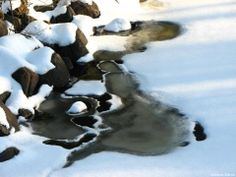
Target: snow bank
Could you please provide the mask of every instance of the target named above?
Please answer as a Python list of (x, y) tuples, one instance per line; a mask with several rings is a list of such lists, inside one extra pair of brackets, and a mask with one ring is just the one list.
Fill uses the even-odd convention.
[(71, 95), (101, 95), (106, 92), (105, 84), (100, 81), (86, 81), (80, 80), (82, 81), (79, 81), (72, 86), (73, 87), (65, 91), (66, 94)]

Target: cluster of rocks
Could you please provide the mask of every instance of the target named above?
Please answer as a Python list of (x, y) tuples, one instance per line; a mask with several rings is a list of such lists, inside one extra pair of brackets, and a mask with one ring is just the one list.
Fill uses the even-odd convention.
[[(77, 28), (76, 34), (76, 38), (74, 42), (66, 46), (61, 46), (57, 44), (48, 44), (43, 41), (41, 41), (44, 45), (52, 48), (55, 52), (51, 58), (51, 62), (55, 67), (46, 73), (42, 75), (38, 74), (26, 67), (19, 68), (12, 74), (12, 78), (16, 80), (20, 84), (25, 95), (29, 97), (37, 93), (39, 89), (42, 84), (47, 84), (54, 87), (56, 89), (62, 89), (66, 87), (69, 83), (72, 71), (75, 66), (78, 59), (88, 53), (86, 46), (88, 42), (85, 36), (81, 30)], [(23, 12), (17, 8), (4, 14), (1, 10), (0, 13), (0, 37), (5, 36), (9, 34), (8, 23), (10, 22), (14, 27), (14, 31), (17, 33), (21, 32), (27, 25), (35, 20), (34, 18), (28, 15), (27, 11)], [(72, 21), (74, 15), (81, 14), (89, 16), (93, 18), (97, 18), (100, 16), (100, 12), (96, 3), (93, 2), (91, 5), (78, 0), (72, 2), (67, 7), (66, 13), (51, 18), (50, 22), (46, 23), (63, 23)], [(5, 136), (10, 134), (11, 128), (18, 132), (19, 126), (17, 121), (17, 117), (22, 116), (28, 119), (33, 118), (33, 113), (26, 109), (21, 109), (18, 111), (18, 115), (14, 115), (8, 108), (5, 104), (12, 92), (8, 91), (0, 94), (0, 106), (5, 112), (7, 120), (10, 125), (8, 129), (5, 125), (0, 125), (0, 136)], [(46, 6), (36, 6), (33, 8), (37, 11), (45, 12), (56, 8), (59, 2), (60, 1), (54, 1), (53, 4)]]

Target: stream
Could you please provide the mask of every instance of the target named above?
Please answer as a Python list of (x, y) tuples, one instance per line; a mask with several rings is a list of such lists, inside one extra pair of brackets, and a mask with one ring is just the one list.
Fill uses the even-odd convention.
[[(68, 157), (66, 166), (68, 166), (77, 160), (82, 159), (94, 153), (105, 151), (113, 151), (138, 155), (156, 155), (170, 152), (177, 147), (188, 145), (188, 140), (191, 133), (190, 128), (190, 120), (182, 113), (177, 109), (162, 103), (140, 89), (138, 80), (134, 74), (123, 70), (122, 65), (122, 57), (127, 54), (138, 52), (145, 52), (145, 43), (153, 41), (169, 40), (176, 37), (181, 34), (181, 29), (179, 25), (171, 22), (163, 22), (149, 21), (147, 22), (133, 22), (131, 30), (116, 34), (105, 32), (102, 26), (95, 29), (95, 35), (124, 35), (129, 37), (127, 41), (126, 50), (117, 52), (107, 51), (98, 51), (94, 53), (95, 60), (91, 62), (79, 64), (73, 71), (74, 75), (80, 80), (102, 80), (105, 84), (107, 92), (102, 95), (79, 95), (75, 96), (65, 95), (59, 92), (53, 92), (46, 101), (41, 104), (38, 114), (33, 121), (27, 123), (32, 127), (34, 134), (40, 135), (48, 138), (44, 143), (50, 145), (62, 146), (64, 148), (74, 150)], [(83, 101), (88, 107), (87, 111), (80, 115), (69, 115), (65, 113), (75, 101)], [(116, 95), (121, 99), (122, 105), (118, 108), (109, 112), (111, 95)], [(78, 149), (82, 145), (84, 146)]]

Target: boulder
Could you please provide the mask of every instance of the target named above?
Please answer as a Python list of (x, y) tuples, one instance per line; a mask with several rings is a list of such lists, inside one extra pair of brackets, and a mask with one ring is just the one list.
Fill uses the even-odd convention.
[(49, 71), (45, 74), (40, 76), (40, 83), (51, 85), (52, 85), (56, 88), (61, 88), (67, 85), (69, 81), (70, 77), (70, 76), (69, 72), (65, 63), (59, 54), (55, 53), (52, 56), (51, 62), (55, 65), (55, 68)]
[(97, 18), (101, 15), (98, 7), (96, 3), (94, 2), (92, 2), (92, 5), (85, 3), (82, 2), (78, 0), (76, 1), (71, 2), (71, 6), (77, 16), (78, 14), (82, 15), (86, 15), (89, 16), (93, 18)]
[(60, 15), (56, 17), (52, 17), (51, 19), (51, 23), (62, 23), (71, 22), (73, 19), (73, 17), (75, 14), (74, 10), (69, 6), (68, 5), (67, 10), (65, 14), (60, 14)]
[(4, 36), (8, 34), (8, 29), (6, 24), (5, 21), (4, 21), (0, 19), (0, 37)]
[(35, 73), (29, 69), (25, 67), (21, 67), (23, 68), (20, 68), (12, 74), (12, 76), (22, 87), (22, 89), (24, 93), (27, 97), (30, 96), (32, 96), (35, 92), (37, 88), (39, 79), (39, 76)]
[(10, 134), (11, 127), (12, 128), (14, 128), (16, 132), (17, 131), (19, 130), (19, 126), (15, 115), (6, 107), (4, 103), (0, 100), (0, 106), (4, 111), (6, 115), (7, 120), (10, 126), (8, 129), (5, 125), (1, 125), (0, 123), (0, 136), (5, 136)]
[(10, 147), (6, 149), (0, 153), (0, 162), (3, 162), (11, 159), (15, 156), (19, 154), (20, 151), (15, 147)]
[(1, 95), (0, 93), (0, 100), (4, 103), (5, 103), (11, 94), (10, 92), (6, 91), (7, 92), (3, 92)]
[(33, 114), (30, 110), (22, 108), (23, 109), (19, 109), (18, 112), (18, 116), (21, 116), (28, 120), (29, 119), (33, 118), (34, 115)]
[(63, 46), (63, 47), (56, 45), (51, 47), (64, 58), (70, 58), (72, 62), (72, 63), (76, 63), (77, 60), (83, 56), (86, 56), (84, 55), (88, 54), (88, 50), (87, 50), (86, 46), (88, 42), (83, 32), (79, 29), (77, 29), (76, 34), (76, 38), (75, 42), (67, 46)]

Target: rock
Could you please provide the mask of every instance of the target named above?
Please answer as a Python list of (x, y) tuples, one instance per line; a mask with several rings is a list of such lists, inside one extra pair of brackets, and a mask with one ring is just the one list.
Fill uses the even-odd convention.
[(49, 71), (45, 74), (40, 76), (40, 82), (44, 84), (52, 85), (56, 88), (61, 88), (67, 85), (69, 81), (70, 77), (70, 75), (66, 65), (60, 55), (56, 53), (55, 52), (52, 56), (51, 62), (55, 65), (55, 68)]
[(15, 147), (10, 147), (4, 150), (4, 151), (0, 153), (0, 162), (3, 162), (11, 159), (17, 155), (18, 155), (20, 151)]
[(148, 1), (146, 0), (139, 0), (140, 3)]
[(6, 23), (2, 20), (0, 18), (0, 37), (4, 36), (8, 34), (8, 29)]
[(23, 117), (28, 120), (29, 119), (33, 118), (33, 114), (30, 110), (26, 109), (22, 109), (24, 108), (20, 109), (19, 108), (18, 115)]
[(22, 27), (22, 22), (20, 18), (16, 17), (12, 17), (11, 15), (5, 14), (5, 19), (8, 21), (13, 24), (15, 30), (17, 31), (21, 31)]
[(11, 127), (12, 128), (14, 128), (16, 132), (17, 131), (19, 130), (19, 126), (15, 115), (6, 107), (4, 103), (0, 100), (0, 106), (4, 111), (6, 115), (7, 120), (10, 126), (10, 128), (8, 128), (5, 126), (0, 124), (0, 136), (5, 136), (10, 134)]
[(87, 50), (86, 46), (88, 42), (83, 32), (79, 29), (77, 29), (76, 34), (76, 39), (74, 43), (67, 46), (62, 47), (57, 45), (51, 47), (64, 58), (70, 58), (72, 62), (72, 63), (76, 63), (77, 60), (83, 56), (86, 56), (84, 55), (88, 54), (88, 50)]
[(0, 9), (0, 20), (4, 20), (5, 16), (4, 18), (4, 14)]
[(0, 95), (0, 99), (4, 104), (6, 101), (9, 97), (11, 93), (7, 91), (1, 94)]
[(35, 11), (41, 12), (52, 11), (54, 9), (53, 5), (49, 5), (43, 6), (44, 5), (40, 6), (42, 5), (38, 6), (35, 6), (33, 7)]
[(38, 75), (29, 69), (25, 67), (21, 68), (20, 68), (12, 74), (12, 76), (22, 87), (23, 91), (26, 96), (32, 96), (35, 92), (38, 85), (39, 77)]
[(65, 14), (62, 14), (56, 17), (52, 17), (51, 19), (51, 23), (60, 23), (71, 22), (73, 19), (73, 17), (75, 14), (74, 10), (69, 6), (68, 5), (67, 10)]
[(97, 18), (101, 15), (98, 7), (96, 3), (94, 2), (93, 1), (92, 5), (87, 4), (77, 0), (78, 1), (75, 1), (71, 2), (71, 6), (77, 16), (78, 14), (82, 15), (85, 15), (89, 16), (93, 18)]

